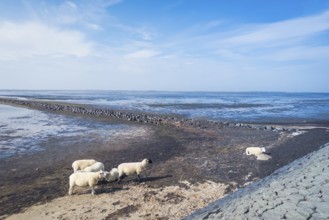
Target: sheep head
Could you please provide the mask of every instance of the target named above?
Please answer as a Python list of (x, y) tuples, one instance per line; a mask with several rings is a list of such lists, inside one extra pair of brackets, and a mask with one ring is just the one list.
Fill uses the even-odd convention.
[(106, 178), (105, 176), (106, 181), (109, 181), (110, 182), (118, 179), (119, 175), (118, 169), (117, 168), (113, 168), (110, 172), (106, 172)]
[(145, 159), (143, 160), (147, 162), (144, 163), (148, 164), (153, 162), (152, 161), (151, 159)]
[(152, 160), (148, 159), (143, 159), (140, 163), (145, 167), (146, 166), (151, 163), (152, 163)]
[(106, 171), (101, 170), (100, 172), (99, 170), (99, 176), (101, 179), (106, 178), (106, 176), (108, 172)]

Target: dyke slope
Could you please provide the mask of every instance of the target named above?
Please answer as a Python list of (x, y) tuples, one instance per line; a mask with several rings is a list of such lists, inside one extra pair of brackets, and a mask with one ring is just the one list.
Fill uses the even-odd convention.
[(328, 207), (329, 201), (329, 142), (321, 147), (322, 148), (303, 157), (279, 169), (269, 176), (244, 188), (233, 193), (222, 199), (216, 201), (204, 208), (197, 211), (183, 220), (202, 219), (292, 219), (296, 220), (303, 219), (329, 219), (329, 211)]

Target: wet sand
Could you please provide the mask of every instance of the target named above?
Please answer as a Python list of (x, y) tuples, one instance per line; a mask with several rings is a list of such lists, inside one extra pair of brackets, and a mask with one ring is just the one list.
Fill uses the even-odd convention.
[[(329, 142), (329, 135), (326, 124), (322, 124), (320, 129), (316, 125), (302, 134), (294, 136), (292, 131), (283, 131), (261, 130), (243, 127), (215, 127), (203, 128), (188, 126), (136, 124), (132, 123), (138, 132), (134, 134), (123, 134), (105, 142), (101, 136), (93, 137), (82, 135), (71, 137), (50, 138), (42, 143), (43, 151), (28, 155), (0, 160), (0, 208), (0, 218), (5, 218), (16, 213), (21, 213), (17, 216), (11, 216), (11, 219), (79, 219), (83, 218), (104, 219), (118, 219), (122, 218), (143, 219), (179, 219), (217, 199), (222, 197), (238, 188), (267, 176), (279, 168), (317, 149), (322, 145)], [(114, 183), (106, 183), (100, 184), (95, 196), (90, 195), (90, 190), (81, 188), (76, 190), (74, 196), (68, 196), (68, 178), (72, 171), (71, 165), (74, 160), (83, 158), (93, 158), (103, 162), (108, 171), (122, 162), (139, 161), (145, 158), (151, 158), (154, 163), (143, 175), (142, 183), (138, 183), (135, 176), (125, 178), (120, 184)], [(271, 155), (273, 160), (265, 161), (258, 161), (253, 157), (244, 154), (245, 148), (252, 146), (266, 147)], [(95, 116), (94, 120), (105, 120), (109, 123), (114, 123), (109, 119), (101, 119)], [(82, 119), (93, 116), (73, 116)], [(304, 125), (299, 125), (302, 131)]]

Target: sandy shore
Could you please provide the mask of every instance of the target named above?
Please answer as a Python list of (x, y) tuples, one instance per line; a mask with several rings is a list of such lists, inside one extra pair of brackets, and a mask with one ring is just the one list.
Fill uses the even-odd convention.
[[(48, 203), (32, 206), (22, 213), (10, 216), (6, 219), (24, 219), (28, 220), (45, 219), (138, 219), (179, 219), (191, 213), (192, 211), (205, 206), (209, 203), (225, 195), (227, 187), (226, 185), (212, 182), (208, 182), (192, 185), (186, 181), (182, 181), (180, 185), (154, 188), (149, 187), (147, 184), (131, 184), (118, 188), (115, 183), (105, 187), (99, 187), (97, 196), (93, 196), (84, 190), (79, 190), (77, 195), (60, 197)], [(203, 193), (207, 190), (207, 194)]]
[[(136, 133), (121, 134), (111, 140), (105, 141), (103, 136), (90, 137), (84, 135), (61, 138), (52, 137), (43, 143), (44, 151), (18, 158), (12, 158), (1, 160), (0, 181), (1, 188), (0, 203), (1, 209), (0, 218), (17, 219), (121, 219), (179, 219), (208, 204), (250, 183), (266, 177), (279, 168), (315, 150), (329, 141), (327, 126), (309, 128), (297, 135), (293, 135), (293, 131), (286, 131), (261, 130), (252, 128), (232, 126), (204, 128), (189, 126), (148, 125), (131, 123), (136, 128)], [(113, 183), (101, 184), (93, 197), (88, 189), (77, 189), (74, 196), (68, 196), (68, 178), (72, 171), (71, 164), (74, 160), (88, 157), (102, 161), (109, 170), (122, 162), (133, 161), (138, 161), (144, 158), (150, 158), (155, 162), (145, 174), (142, 183), (137, 183), (134, 177), (127, 177), (121, 184)], [(254, 158), (244, 154), (245, 148), (250, 146), (266, 147), (273, 159), (268, 161), (258, 161)], [(110, 120), (96, 117), (93, 120), (104, 120), (109, 123), (114, 123)], [(71, 116), (78, 117), (83, 121), (86, 116)]]

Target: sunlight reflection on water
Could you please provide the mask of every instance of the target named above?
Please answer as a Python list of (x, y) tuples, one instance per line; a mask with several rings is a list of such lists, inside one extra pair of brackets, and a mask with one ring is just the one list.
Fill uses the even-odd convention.
[(88, 135), (89, 134), (100, 136), (102, 136), (102, 139), (107, 140), (116, 135), (129, 133), (130, 134), (138, 133), (134, 127), (125, 125), (104, 123), (104, 122), (88, 120), (77, 117), (69, 117), (57, 114), (46, 113), (40, 111), (3, 105), (0, 105), (0, 158), (3, 158), (42, 150), (41, 142), (52, 136), (60, 137), (64, 137), (84, 134)]

